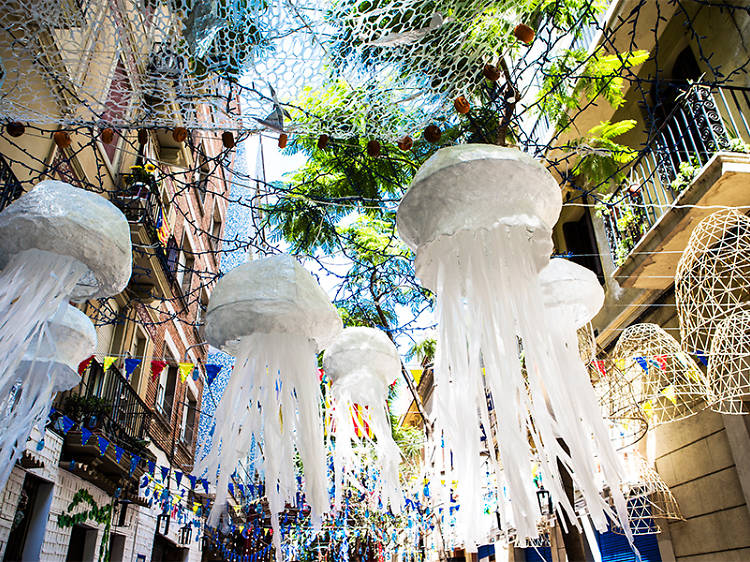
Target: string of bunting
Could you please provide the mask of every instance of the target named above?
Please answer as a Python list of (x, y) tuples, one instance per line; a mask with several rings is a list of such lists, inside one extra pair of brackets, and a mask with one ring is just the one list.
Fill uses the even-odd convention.
[[(180, 380), (184, 383), (191, 374), (194, 381), (197, 381), (200, 375), (197, 364), (192, 362), (178, 362), (177, 364), (180, 376)], [(143, 358), (131, 357), (125, 357), (123, 363), (126, 378), (129, 382), (131, 376), (138, 366), (143, 362)], [(208, 385), (211, 385), (223, 368), (222, 364), (209, 363), (205, 363), (204, 368)], [(158, 378), (161, 373), (169, 364), (166, 360), (155, 359), (150, 360), (150, 373), (152, 380)], [(103, 357), (101, 364), (103, 372), (107, 372), (122, 356), (107, 355)], [(79, 376), (82, 376), (95, 358), (94, 354), (80, 362), (78, 369)]]

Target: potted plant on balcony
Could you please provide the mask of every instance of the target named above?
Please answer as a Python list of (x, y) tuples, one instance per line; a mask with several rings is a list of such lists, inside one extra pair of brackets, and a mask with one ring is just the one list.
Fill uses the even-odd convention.
[(111, 401), (101, 398), (93, 396), (72, 395), (66, 398), (64, 404), (64, 411), (72, 418), (85, 426), (89, 429), (94, 430), (101, 427), (105, 416), (111, 411), (112, 405)]

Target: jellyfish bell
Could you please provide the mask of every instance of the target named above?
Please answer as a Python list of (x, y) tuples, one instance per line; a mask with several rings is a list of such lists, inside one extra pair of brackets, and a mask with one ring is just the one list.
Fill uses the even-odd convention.
[(546, 267), (541, 271), (539, 276), (544, 302), (546, 307), (559, 313), (557, 317), (560, 321), (571, 325), (576, 329), (585, 325), (593, 319), (603, 306), (605, 297), (604, 291), (595, 273), (588, 269), (566, 259), (556, 258), (550, 260)]
[(280, 556), (279, 513), (284, 509), (285, 501), (294, 501), (296, 496), (295, 449), (303, 464), (306, 501), (312, 507), (313, 522), (318, 521), (328, 505), (321, 394), (316, 356), (343, 328), (334, 306), (309, 272), (290, 255), (276, 255), (245, 263), (227, 273), (218, 281), (211, 296), (206, 316), (206, 334), (209, 344), (235, 355), (235, 368), (216, 410), (211, 452), (198, 463), (194, 474), (219, 474), (216, 500), (208, 521), (215, 524), (225, 503), (229, 477), (240, 458), (245, 457), (254, 441), (263, 445), (259, 469), (265, 473), (267, 493), (274, 531), (274, 543)]
[(518, 150), (490, 145), (471, 144), (450, 147), (439, 150), (419, 169), (398, 208), (397, 223), (400, 238), (413, 250), (417, 252), (416, 269), (422, 283), (432, 290), (435, 286), (436, 254), (441, 241), (461, 233), (492, 229), (498, 226), (518, 227), (528, 238), (537, 271), (545, 266), (552, 251), (551, 231), (560, 213), (562, 202), (559, 186), (551, 174), (532, 157)]
[(59, 181), (44, 180), (0, 213), (0, 267), (6, 267), (15, 255), (34, 249), (69, 258), (78, 262), (84, 268), (69, 295), (73, 300), (107, 297), (121, 292), (126, 286), (131, 274), (132, 256), (129, 224), (123, 213), (103, 196)]
[(55, 314), (35, 336), (12, 376), (3, 380), (2, 396), (4, 400), (0, 404), (0, 424), (4, 429), (0, 436), (0, 487), (4, 486), (15, 462), (22, 452), (32, 428), (43, 421), (49, 411), (55, 393), (71, 389), (81, 381), (76, 369), (79, 363), (94, 352), (96, 344), (96, 333), (93, 323), (84, 313), (64, 302)]
[(365, 409), (367, 426), (372, 430), (376, 459), (370, 459), (378, 466), (377, 488), (384, 507), (390, 506), (393, 511), (400, 511), (401, 501), (398, 470), (401, 453), (392, 438), (386, 403), (389, 387), (397, 378), (401, 369), (401, 360), (395, 345), (385, 333), (377, 329), (362, 327), (353, 327), (343, 330), (325, 352), (323, 362), (324, 372), (332, 380), (331, 391), (335, 431), (334, 468), (336, 478), (335, 493), (335, 505), (340, 507), (346, 474), (358, 469), (364, 463), (352, 446), (355, 434), (352, 418), (355, 409)]

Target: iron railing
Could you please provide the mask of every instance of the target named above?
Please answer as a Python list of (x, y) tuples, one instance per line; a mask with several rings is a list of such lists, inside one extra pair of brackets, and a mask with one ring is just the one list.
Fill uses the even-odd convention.
[(684, 91), (678, 103), (648, 141), (646, 148), (630, 167), (629, 179), (617, 189), (612, 199), (615, 203), (608, 207), (603, 217), (610, 250), (616, 264), (621, 265), (636, 244), (671, 207), (699, 170), (716, 152), (744, 150), (743, 143), (750, 143), (750, 88), (692, 86)]
[[(102, 366), (96, 359), (92, 359), (82, 376), (80, 384), (73, 389), (60, 394), (57, 399), (58, 409), (74, 418), (81, 416), (85, 419), (76, 420), (89, 426), (101, 428), (115, 440), (137, 450), (142, 449), (147, 436), (152, 414), (150, 409), (133, 388), (117, 367), (111, 365), (105, 373)], [(87, 404), (82, 399), (93, 398), (98, 400), (89, 402), (106, 406), (103, 412), (87, 412)]]
[(24, 192), (23, 186), (15, 175), (6, 159), (0, 154), (0, 210), (4, 209), (11, 203), (20, 197)]

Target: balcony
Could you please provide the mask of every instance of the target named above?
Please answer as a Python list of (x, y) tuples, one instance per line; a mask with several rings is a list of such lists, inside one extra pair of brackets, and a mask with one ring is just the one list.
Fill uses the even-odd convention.
[(158, 186), (156, 180), (144, 181), (133, 181), (131, 174), (122, 174), (119, 188), (112, 193), (111, 200), (125, 215), (131, 226), (131, 236), (134, 242), (149, 249), (136, 249), (134, 253), (134, 264), (131, 285), (137, 289), (150, 286), (157, 282), (174, 296), (185, 301), (181, 281), (178, 275), (178, 258), (180, 249), (174, 236), (169, 232)]
[(23, 186), (15, 175), (6, 159), (0, 154), (0, 211), (7, 207), (11, 203), (20, 197), (24, 192)]
[(695, 225), (701, 220), (722, 206), (742, 206), (750, 204), (750, 192), (747, 188), (750, 177), (750, 125), (750, 88), (725, 87), (712, 89), (696, 85), (685, 92), (683, 100), (670, 114), (648, 144), (648, 148), (632, 165), (629, 180), (615, 192), (603, 214), (604, 225), (611, 254), (617, 267), (613, 275), (624, 287), (663, 290), (671, 286), (680, 256)]
[[(116, 444), (130, 452), (147, 457), (148, 432), (151, 420), (151, 411), (116, 367), (112, 366), (105, 373), (100, 363), (93, 359), (83, 375), (80, 384), (72, 390), (59, 394), (56, 399), (56, 409), (91, 430), (95, 436), (100, 435), (106, 438), (112, 445)], [(97, 485), (109, 487), (109, 484), (129, 475), (130, 459), (125, 455), (117, 462), (114, 446), (108, 446), (105, 456), (101, 456), (96, 438), (91, 438), (85, 446), (82, 442), (80, 429), (67, 432), (63, 447), (63, 460), (65, 465), (74, 459), (81, 476), (91, 480), (97, 480)], [(140, 468), (133, 476), (137, 479), (141, 472)]]

